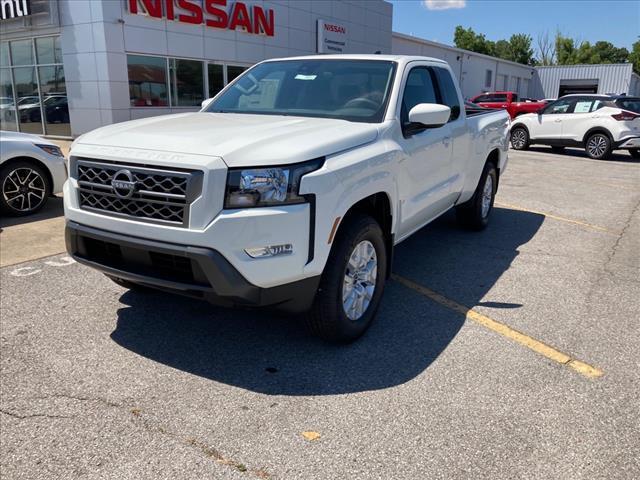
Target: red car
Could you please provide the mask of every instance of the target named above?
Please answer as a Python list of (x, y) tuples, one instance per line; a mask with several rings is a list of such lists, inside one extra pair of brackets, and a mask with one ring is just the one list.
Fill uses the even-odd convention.
[(547, 104), (547, 102), (541, 101), (532, 101), (528, 99), (525, 101), (518, 101), (518, 93), (507, 91), (497, 91), (484, 93), (474, 97), (471, 101), (476, 104), (486, 108), (506, 109), (512, 120), (520, 114), (529, 113), (535, 113)]

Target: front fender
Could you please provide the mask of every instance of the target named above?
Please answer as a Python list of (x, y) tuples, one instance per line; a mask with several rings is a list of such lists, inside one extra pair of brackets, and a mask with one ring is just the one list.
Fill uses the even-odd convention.
[(353, 205), (365, 198), (378, 193), (384, 193), (389, 197), (392, 220), (391, 231), (395, 233), (397, 217), (397, 198), (398, 198), (395, 168), (397, 164), (394, 152), (387, 149), (383, 142), (377, 142), (328, 157), (323, 168), (304, 176), (299, 192), (316, 194), (315, 243), (315, 257), (305, 268), (305, 274), (320, 274), (323, 270), (331, 249), (330, 236), (337, 219), (341, 220)]

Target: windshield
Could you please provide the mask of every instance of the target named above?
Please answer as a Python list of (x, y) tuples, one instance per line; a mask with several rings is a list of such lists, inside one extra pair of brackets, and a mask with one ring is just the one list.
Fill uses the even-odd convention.
[(396, 62), (372, 60), (314, 60), (290, 60), (267, 62), (258, 65), (246, 72), (234, 83), (214, 100), (205, 111), (232, 113), (282, 115), (331, 118), (359, 122), (379, 123), (383, 119), (391, 87)]

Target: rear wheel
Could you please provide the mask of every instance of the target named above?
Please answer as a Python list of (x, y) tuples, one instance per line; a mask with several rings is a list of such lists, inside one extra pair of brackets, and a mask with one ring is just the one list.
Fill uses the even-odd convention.
[(525, 150), (529, 148), (529, 135), (526, 129), (521, 127), (515, 127), (511, 132), (511, 144), (513, 149), (518, 150)]
[(590, 158), (597, 159), (605, 159), (609, 157), (612, 149), (609, 137), (603, 133), (595, 133), (589, 136), (585, 144), (585, 151)]
[(349, 343), (360, 337), (371, 324), (375, 316), (383, 293), (387, 272), (387, 252), (382, 230), (377, 222), (368, 215), (359, 215), (351, 218), (339, 231), (328, 259), (314, 303), (308, 317), (308, 324), (313, 334), (325, 340), (337, 343)]
[(632, 157), (636, 159), (640, 159), (640, 149), (630, 149), (629, 152)]
[(12, 162), (0, 168), (0, 211), (11, 216), (23, 216), (35, 213), (43, 207), (51, 193), (51, 185), (46, 171), (38, 165), (27, 160), (23, 160), (16, 162)]
[(498, 179), (496, 167), (493, 163), (488, 162), (485, 166), (480, 179), (479, 183), (473, 196), (470, 200), (456, 207), (456, 213), (458, 221), (463, 227), (478, 231), (484, 229), (488, 225), (490, 214), (492, 210), (497, 189), (497, 181)]

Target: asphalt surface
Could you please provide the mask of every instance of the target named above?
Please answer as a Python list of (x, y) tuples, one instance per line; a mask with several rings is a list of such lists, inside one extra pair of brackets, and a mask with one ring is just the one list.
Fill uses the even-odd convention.
[(378, 319), (361, 341), (347, 347), (330, 346), (308, 336), (298, 319), (265, 312), (227, 310), (160, 293), (128, 292), (98, 273), (58, 255), (5, 267), (0, 270), (1, 343), (0, 466), (2, 479), (61, 478), (67, 479), (320, 478), (539, 479), (640, 479), (639, 325), (640, 315), (640, 163), (623, 154), (610, 161), (592, 161), (576, 150), (557, 156), (544, 148), (511, 153), (489, 229), (479, 234), (460, 230), (448, 214), (397, 247), (394, 273), (599, 369), (604, 375), (589, 378), (395, 281), (389, 281)]

